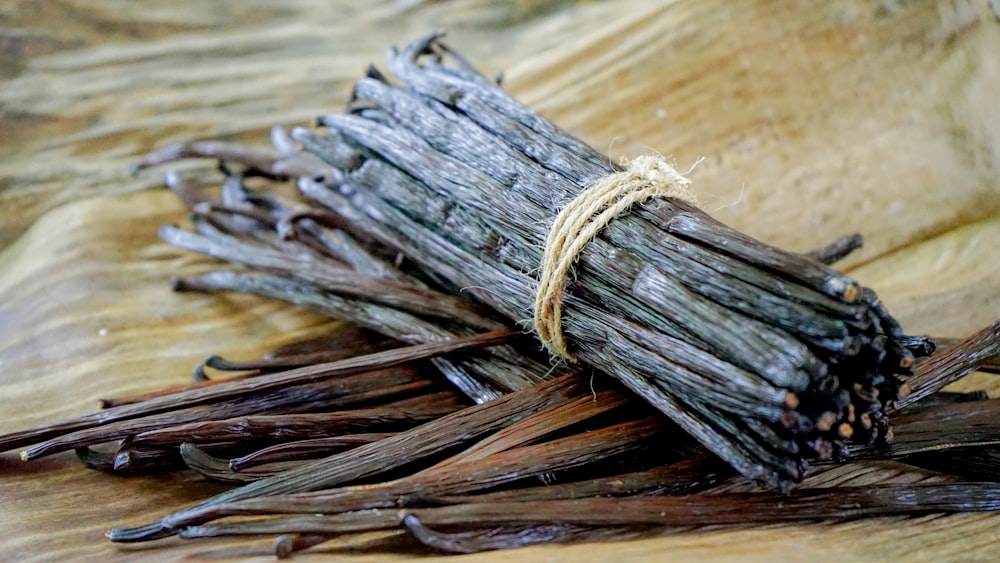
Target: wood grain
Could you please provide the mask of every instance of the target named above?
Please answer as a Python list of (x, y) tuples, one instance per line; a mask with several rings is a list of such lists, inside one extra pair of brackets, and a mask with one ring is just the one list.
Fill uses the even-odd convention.
[[(737, 228), (787, 248), (803, 250), (856, 230), (866, 235), (866, 247), (846, 263), (848, 272), (875, 288), (910, 332), (962, 336), (1000, 317), (1000, 140), (1000, 21), (984, 1), (772, 3), (761, 0), (587, 3), (526, 1), (425, 3), (320, 1), (127, 2), (63, 0), (44, 3), (13, 1), (0, 6), (0, 382), (0, 431), (9, 431), (92, 411), (99, 397), (135, 393), (186, 381), (191, 367), (212, 352), (239, 359), (329, 329), (332, 322), (307, 312), (247, 298), (171, 294), (169, 275), (206, 271), (211, 262), (170, 248), (155, 239), (158, 225), (183, 221), (183, 212), (154, 172), (128, 178), (127, 167), (144, 152), (170, 142), (210, 137), (264, 144), (271, 123), (298, 124), (339, 108), (367, 61), (380, 62), (383, 49), (444, 25), (452, 42), (489, 73), (503, 70), (512, 93), (612, 156), (656, 151), (676, 156), (680, 167), (705, 156), (693, 179), (706, 208)], [(232, 541), (166, 542), (157, 547), (119, 548), (102, 539), (107, 527), (144, 522), (221, 490), (188, 474), (123, 479), (85, 470), (68, 454), (24, 465), (11, 453), (0, 455), (0, 560), (172, 560), (199, 553), (271, 560)], [(886, 519), (842, 524), (699, 532), (617, 544), (541, 547), (464, 557), (468, 560), (657, 560), (876, 559), (990, 559), (1000, 543), (1000, 516), (958, 515), (912, 520)], [(403, 540), (370, 535), (349, 538), (302, 559), (388, 560), (423, 554)], [(857, 483), (913, 478), (890, 468), (863, 471), (845, 466), (833, 477)], [(998, 391), (997, 379), (977, 375), (960, 386)], [(182, 167), (212, 178), (211, 164), (192, 163)]]

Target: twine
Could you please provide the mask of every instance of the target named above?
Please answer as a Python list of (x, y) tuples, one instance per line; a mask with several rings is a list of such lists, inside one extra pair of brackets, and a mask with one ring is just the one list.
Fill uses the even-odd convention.
[(659, 156), (643, 155), (628, 163), (626, 170), (605, 176), (594, 185), (586, 189), (559, 212), (546, 239), (534, 309), (534, 329), (550, 354), (575, 362), (576, 358), (568, 352), (562, 329), (561, 311), (567, 276), (573, 264), (587, 244), (614, 218), (630, 209), (633, 204), (655, 197), (676, 198), (697, 205), (696, 197), (690, 187), (691, 181)]

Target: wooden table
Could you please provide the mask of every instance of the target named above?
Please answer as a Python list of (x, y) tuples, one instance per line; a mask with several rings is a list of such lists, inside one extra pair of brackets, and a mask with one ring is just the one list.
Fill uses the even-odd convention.
[[(102, 0), (47, 3), (14, 0), (0, 7), (0, 429), (10, 431), (90, 412), (99, 397), (144, 391), (187, 380), (190, 367), (212, 352), (242, 358), (328, 329), (331, 321), (288, 307), (247, 298), (177, 295), (168, 290), (169, 275), (206, 270), (208, 261), (159, 243), (155, 229), (184, 215), (155, 172), (129, 178), (127, 168), (140, 154), (170, 142), (207, 137), (264, 144), (270, 124), (304, 124), (317, 115), (338, 110), (368, 61), (381, 62), (383, 49), (444, 25), (452, 42), (487, 72), (505, 71), (505, 85), (521, 99), (613, 156), (654, 151), (674, 155), (682, 168), (703, 155), (694, 179), (705, 208), (739, 229), (789, 249), (804, 250), (849, 232), (863, 232), (868, 245), (844, 264), (847, 272), (876, 289), (910, 332), (962, 337), (1000, 316), (1000, 18), (986, 2), (785, 2), (706, 0), (682, 2), (375, 2), (319, 1), (263, 2), (179, 0), (135, 3)], [(193, 553), (253, 557), (263, 552), (229, 541), (169, 542), (122, 549), (103, 540), (104, 529), (147, 521), (221, 490), (186, 473), (124, 479), (82, 469), (71, 454), (22, 465), (13, 451), (0, 456), (0, 560), (175, 560)], [(636, 560), (993, 559), (1000, 540), (1000, 515), (959, 515), (916, 519), (877, 519), (838, 525), (784, 526), (733, 532), (708, 531), (616, 544), (541, 547), (462, 558), (466, 560)], [(412, 557), (407, 543), (354, 536), (305, 559), (387, 560), (372, 548), (396, 545), (396, 558)], [(853, 483), (922, 478), (890, 468), (861, 472), (847, 467), (835, 475)], [(998, 389), (995, 378), (973, 377), (964, 387)], [(210, 178), (209, 164), (180, 166)]]

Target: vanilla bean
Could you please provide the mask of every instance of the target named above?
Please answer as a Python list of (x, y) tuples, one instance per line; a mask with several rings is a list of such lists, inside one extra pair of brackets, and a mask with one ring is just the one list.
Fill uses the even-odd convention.
[(991, 399), (978, 401), (938, 404), (934, 409), (908, 409), (893, 419), (894, 435), (892, 442), (870, 446), (848, 446), (848, 456), (853, 459), (896, 459), (928, 452), (938, 452), (959, 448), (975, 448), (1000, 445), (1000, 400)]
[[(976, 369), (978, 371), (989, 373), (1000, 374), (1000, 354), (996, 354), (981, 359)], [(961, 345), (964, 339), (952, 338), (946, 338), (932, 337), (934, 338), (923, 339), (918, 343), (915, 342), (910, 345), (922, 345), (924, 340), (930, 341), (931, 351), (935, 350), (932, 346), (937, 345), (943, 350), (952, 348)]]
[(886, 515), (920, 515), (941, 512), (976, 512), (1000, 510), (1000, 484), (971, 482), (898, 485), (881, 485), (852, 488), (800, 489), (785, 495), (772, 493), (725, 493), (703, 495), (557, 500), (522, 503), (480, 503), (421, 509), (407, 509), (401, 512), (400, 519), (415, 518), (427, 526), (485, 527), (489, 526), (562, 523), (592, 526), (641, 525), (674, 526), (721, 525), (756, 525), (827, 520), (839, 520)]
[(209, 255), (217, 258), (250, 265), (269, 270), (279, 271), (311, 284), (322, 286), (325, 291), (396, 308), (417, 314), (446, 319), (479, 329), (497, 330), (501, 325), (495, 321), (490, 321), (472, 308), (466, 300), (394, 280), (366, 275), (343, 268), (336, 268), (314, 260), (302, 259), (290, 254), (273, 251), (263, 247), (242, 242), (221, 233), (216, 233), (210, 238), (167, 226), (160, 230), (160, 237), (170, 244)]
[(959, 343), (960, 339), (945, 339), (917, 336), (903, 336), (905, 337), (896, 339), (903, 347), (911, 351), (917, 357), (927, 357), (932, 355), (938, 348), (938, 340), (946, 340), (950, 342), (948, 345), (943, 345), (943, 347), (949, 347)]
[[(369, 336), (361, 334), (359, 329), (353, 326), (351, 330), (342, 330), (346, 334), (326, 335), (304, 343), (297, 343), (269, 354), (260, 360), (238, 361), (230, 361), (217, 356), (210, 356), (194, 370), (201, 376), (196, 378), (195, 383), (206, 385), (221, 383), (218, 379), (206, 384), (209, 379), (204, 373), (205, 366), (222, 371), (248, 371), (253, 372), (230, 376), (225, 381), (232, 381), (282, 368), (302, 367), (314, 364), (331, 362), (385, 350), (389, 348), (387, 340), (376, 340)], [(194, 388), (189, 384), (163, 388), (156, 391), (129, 396), (99, 399), (100, 408), (112, 408), (123, 405), (138, 403), (152, 398)]]
[[(281, 536), (273, 545), (276, 557), (280, 559), (330, 540), (344, 533), (395, 529), (400, 525), (398, 517), (392, 511), (362, 511), (352, 513), (310, 517), (302, 516), (268, 519), (251, 522), (194, 526), (182, 530), (179, 535), (186, 538), (275, 534), (295, 534)], [(522, 527), (513, 526), (494, 529), (487, 532), (477, 531), (464, 533), (440, 534), (424, 529), (424, 535), (417, 536), (420, 532), (416, 526), (409, 528), (419, 541), (442, 551), (461, 553), (520, 547), (537, 543), (560, 543), (633, 539), (644, 536), (643, 530), (632, 527), (608, 527), (598, 528), (557, 524)]]
[[(407, 380), (398, 385), (380, 386), (373, 385), (368, 389), (352, 393), (348, 396), (337, 399), (337, 405), (359, 404), (411, 393), (422, 390), (435, 385), (433, 380), (419, 378), (414, 380)], [(104, 400), (111, 403), (108, 408), (129, 404), (135, 404), (152, 398), (168, 396), (181, 392), (195, 391), (209, 386), (231, 381), (238, 381), (245, 378), (242, 374), (222, 380), (207, 380), (184, 385), (169, 387), (157, 392), (129, 397)], [(395, 369), (403, 373), (417, 374), (417, 366), (408, 366)], [(390, 377), (386, 382), (396, 381), (396, 377)]]
[[(91, 447), (82, 447), (75, 450), (78, 458), (89, 468), (119, 475), (129, 475), (158, 473), (185, 468), (185, 462), (176, 448), (138, 448), (120, 444), (112, 451), (104, 451), (95, 449)], [(223, 454), (248, 445), (235, 443), (212, 443), (203, 445), (206, 451)]]
[(524, 391), (512, 393), (490, 402), (467, 408), (383, 440), (334, 455), (299, 469), (294, 469), (272, 479), (264, 479), (212, 498), (192, 508), (166, 517), (153, 524), (137, 528), (119, 528), (107, 533), (110, 540), (120, 542), (145, 541), (174, 535), (180, 528), (196, 523), (198, 513), (215, 505), (259, 497), (322, 489), (387, 471), (405, 464), (415, 462), (461, 443), (497, 430), (524, 417), (575, 396), (581, 391), (582, 383), (573, 376), (563, 376)]
[[(763, 267), (788, 279), (799, 282), (815, 290), (850, 303), (856, 302), (860, 297), (860, 288), (856, 282), (807, 257), (785, 252), (761, 244), (753, 239), (714, 220), (696, 209), (688, 207), (687, 211), (673, 216), (665, 226), (669, 232), (687, 240), (693, 241), (722, 253)], [(676, 203), (679, 208), (687, 207), (681, 203)]]
[[(274, 390), (278, 395), (289, 393), (287, 401), (296, 400), (294, 385), (314, 382), (341, 376), (342, 379), (312, 387), (304, 387), (302, 393), (320, 393), (322, 397), (348, 395), (365, 391), (382, 376), (401, 378), (395, 384), (412, 382), (416, 377), (411, 369), (391, 369), (413, 360), (464, 349), (490, 345), (510, 338), (511, 332), (485, 334), (451, 341), (396, 349), (369, 355), (244, 380), (203, 382), (165, 395), (153, 397), (136, 404), (125, 405), (53, 424), (0, 436), (0, 451), (21, 447), (66, 434), (111, 423), (188, 407)], [(385, 369), (385, 374), (373, 374), (373, 370)]]
[[(253, 457), (246, 456), (227, 460), (210, 455), (205, 446), (211, 447), (213, 444), (203, 444), (183, 443), (174, 451), (178, 451), (181, 462), (209, 479), (233, 483), (250, 483), (301, 466), (340, 451), (349, 450), (351, 446), (367, 444), (390, 437), (395, 433), (343, 435), (295, 441), (289, 444), (279, 444), (258, 450), (254, 453), (265, 452), (278, 447), (283, 455), (276, 455), (267, 460), (267, 454)], [(336, 447), (328, 446), (324, 448), (312, 447), (300, 447), (290, 453), (286, 447), (309, 442), (314, 445), (320, 442), (340, 445)], [(235, 463), (245, 458), (249, 458), (249, 462)], [(326, 433), (331, 430), (324, 429), (322, 433)]]
[[(205, 218), (196, 225), (203, 231), (207, 223), (229, 235), (245, 236), (276, 250), (304, 254), (314, 261), (322, 261), (331, 258), (359, 273), (384, 278), (400, 280), (405, 277), (390, 264), (370, 252), (364, 245), (340, 230), (327, 231), (321, 228), (312, 217), (327, 217), (326, 222), (330, 222), (329, 215), (306, 210), (293, 210), (279, 200), (268, 195), (247, 190), (238, 176), (229, 176), (224, 183), (223, 198), (229, 206), (210, 199), (197, 200), (192, 198), (185, 199), (192, 211)], [(411, 278), (406, 281), (424, 286)], [(288, 243), (294, 239), (301, 244)], [(226, 213), (239, 216), (226, 217)]]
[(284, 461), (258, 466), (243, 472), (234, 471), (226, 460), (214, 457), (192, 443), (182, 443), (177, 450), (182, 461), (188, 468), (197, 472), (207, 479), (222, 482), (240, 484), (248, 483), (276, 475), (282, 472), (302, 466), (310, 462), (310, 459)]
[(963, 477), (967, 479), (996, 482), (1000, 482), (1000, 447), (994, 445), (987, 447), (956, 448), (942, 451), (931, 451), (904, 457), (899, 460), (907, 464), (930, 470)]
[(295, 461), (303, 459), (312, 459), (325, 456), (361, 445), (372, 443), (391, 437), (394, 433), (373, 433), (350, 434), (305, 440), (299, 440), (267, 447), (246, 455), (231, 459), (228, 463), (230, 468), (235, 471), (241, 471), (261, 464), (285, 461)]
[(235, 381), (249, 377), (255, 374), (239, 374), (231, 376), (223, 380), (211, 380), (204, 372), (204, 364), (198, 364), (193, 371), (195, 375), (193, 383), (173, 385), (150, 392), (118, 397), (97, 399), (101, 409), (107, 409), (139, 403), (155, 398), (210, 385), (220, 384), (225, 381)]
[(75, 449), (76, 455), (87, 468), (108, 472), (112, 472), (114, 469), (115, 452), (100, 451), (89, 447), (81, 447)]
[(862, 247), (864, 242), (861, 234), (854, 234), (842, 237), (822, 247), (804, 254), (807, 257), (828, 265), (838, 262), (856, 250)]
[(113, 464), (111, 472), (121, 475), (145, 474), (183, 468), (185, 464), (175, 448), (164, 449), (160, 448), (136, 448), (123, 445), (114, 455)]
[(80, 447), (75, 450), (77, 456), (88, 468), (120, 475), (132, 475), (142, 473), (154, 473), (179, 469), (184, 467), (183, 461), (175, 450), (153, 449), (145, 449), (137, 450), (129, 449), (106, 452), (96, 450), (90, 447)]
[(328, 211), (319, 209), (310, 209), (289, 213), (281, 217), (275, 225), (275, 232), (284, 240), (293, 240), (299, 236), (296, 228), (301, 223), (307, 220), (312, 221), (323, 227), (336, 229), (340, 231), (349, 226), (341, 217)]
[(940, 391), (932, 395), (925, 397), (918, 402), (908, 406), (906, 412), (908, 414), (914, 413), (922, 410), (933, 409), (945, 405), (949, 405), (957, 403), (984, 401), (990, 399), (989, 395), (986, 391), (978, 390), (977, 391), (961, 392), (956, 392)]
[[(661, 427), (656, 419), (648, 418), (627, 422), (539, 444), (512, 449), (482, 458), (464, 459), (423, 470), (409, 477), (378, 484), (327, 490), (314, 493), (279, 495), (202, 506), (187, 516), (186, 521), (202, 523), (228, 516), (241, 515), (340, 513), (377, 508), (393, 508), (404, 498), (415, 499), (419, 493), (439, 497), (462, 494), (519, 481), (546, 473), (579, 466), (600, 459), (605, 459), (634, 449), (658, 434)], [(218, 471), (218, 466), (210, 470)]]
[(442, 392), (386, 404), (377, 407), (321, 413), (253, 415), (174, 425), (166, 428), (146, 430), (133, 435), (126, 441), (130, 445), (140, 447), (161, 447), (188, 442), (195, 443), (246, 440), (304, 439), (325, 437), (347, 432), (396, 431), (435, 419), (457, 410), (463, 406), (452, 392)]
[(272, 544), (272, 549), (276, 559), (285, 559), (290, 557), (296, 552), (305, 550), (328, 541), (335, 536), (320, 534), (290, 534), (278, 537)]
[[(401, 311), (359, 301), (350, 301), (334, 295), (324, 293), (315, 287), (274, 276), (238, 274), (231, 272), (216, 272), (195, 278), (174, 278), (175, 289), (182, 291), (233, 291), (253, 294), (296, 304), (356, 323), (401, 341), (413, 344), (437, 341), (456, 337), (456, 333)], [(432, 361), (444, 375), (464, 392), (478, 402), (498, 397), (501, 393), (496, 389), (507, 390), (521, 389), (542, 380), (544, 375), (552, 370), (527, 357), (520, 357), (508, 346), (497, 346), (490, 356), (482, 357), (471, 354), (456, 359), (436, 358)], [(565, 373), (565, 369), (555, 371)]]
[(552, 484), (540, 487), (528, 487), (470, 495), (432, 496), (422, 493), (406, 500), (412, 506), (423, 505), (428, 506), (452, 504), (482, 503), (525, 502), (561, 499), (614, 496), (677, 494), (698, 492), (719, 484), (733, 475), (733, 470), (719, 459), (709, 455), (699, 455), (647, 470), (624, 474), (570, 482)]
[(273, 534), (312, 533), (333, 535), (346, 533), (392, 529), (399, 527), (399, 519), (395, 512), (390, 510), (372, 509), (339, 514), (310, 516), (296, 516), (260, 519), (235, 523), (219, 523), (187, 526), (181, 529), (178, 535), (184, 538), (212, 537), (238, 535), (262, 535)]
[(223, 371), (273, 371), (279, 368), (296, 368), (321, 363), (327, 363), (386, 350), (388, 342), (384, 342), (380, 345), (376, 343), (359, 343), (346, 347), (296, 355), (284, 355), (280, 357), (255, 360), (239, 361), (227, 360), (219, 356), (211, 356), (204, 361), (204, 366)]
[(930, 357), (916, 366), (914, 376), (908, 380), (909, 394), (896, 402), (895, 409), (902, 409), (938, 391), (944, 387), (971, 373), (1000, 356), (1000, 320), (983, 329), (952, 347)]
[[(167, 188), (171, 190), (187, 207), (192, 208), (198, 204), (212, 199), (203, 189), (174, 171), (168, 170), (164, 175), (164, 182)], [(133, 171), (138, 173), (138, 166), (134, 166)]]
[(597, 391), (592, 388), (590, 394), (582, 394), (567, 401), (558, 403), (515, 422), (478, 442), (459, 453), (429, 468), (421, 473), (433, 472), (457, 463), (464, 463), (485, 458), (493, 454), (526, 444), (569, 426), (614, 410), (627, 404), (627, 396), (618, 390), (604, 390)]
[[(221, 382), (205, 383), (209, 380), (203, 369), (206, 365), (215, 369), (233, 371), (249, 371), (253, 372), (230, 376), (225, 380), (232, 381), (255, 375), (282, 367), (302, 367), (310, 364), (331, 362), (388, 349), (388, 341), (375, 339), (365, 334), (358, 327), (350, 327), (332, 335), (326, 335), (304, 342), (289, 345), (266, 355), (262, 359), (243, 362), (231, 362), (216, 356), (212, 356), (195, 368), (195, 383), (206, 385), (216, 384)], [(170, 394), (178, 391), (192, 389), (193, 385), (187, 384), (163, 388), (156, 391), (128, 396), (99, 399), (100, 408), (108, 408), (145, 401), (151, 398)]]
[(214, 141), (199, 141), (194, 142), (174, 144), (147, 155), (131, 169), (133, 174), (137, 173), (146, 168), (188, 158), (207, 158), (240, 163), (248, 167), (250, 172), (272, 178), (280, 178), (285, 176), (274, 169), (277, 159), (267, 154), (249, 149), (241, 145), (237, 144)]
[(426, 546), (448, 553), (475, 553), (483, 551), (518, 548), (540, 543), (562, 543), (620, 541), (640, 538), (650, 534), (646, 526), (606, 526), (596, 527), (565, 524), (541, 524), (529, 526), (503, 526), (482, 530), (473, 530), (458, 532), (444, 533), (427, 528), (416, 518), (408, 517), (403, 519), (403, 524), (413, 537)]
[[(276, 412), (291, 413), (324, 408), (335, 408), (382, 396), (415, 391), (429, 386), (427, 381), (415, 381), (414, 373), (398, 370), (385, 370), (377, 372), (368, 372), (334, 381), (285, 387), (253, 395), (242, 394), (235, 398), (145, 415), (130, 416), (90, 425), (74, 431), (63, 432), (20, 453), (25, 461), (80, 447), (102, 443), (154, 430), (169, 428), (182, 424), (202, 422), (248, 415), (253, 413)], [(187, 390), (173, 394), (99, 413), (100, 414), (136, 409), (152, 402), (192, 395)], [(203, 394), (212, 388), (194, 390)], [(169, 404), (189, 404), (171, 400)]]
[[(533, 541), (528, 531), (539, 527), (543, 542), (568, 537), (561, 534), (546, 535), (542, 532), (549, 527), (599, 527), (611, 538), (621, 538), (621, 532), (641, 533), (664, 527), (680, 528), (697, 525), (763, 525), (779, 523), (853, 519), (881, 515), (917, 515), (941, 512), (993, 511), (1000, 508), (995, 500), (999, 486), (993, 483), (947, 483), (943, 484), (885, 485), (862, 488), (840, 488), (800, 490), (788, 495), (764, 493), (724, 493), (704, 495), (587, 499), (464, 504), (434, 508), (406, 509), (399, 513), (399, 521), (422, 541), (430, 540), (429, 545), (450, 549), (451, 543), (440, 540), (461, 540), (457, 546), (473, 546), (477, 549), (516, 547)], [(361, 511), (334, 515), (285, 517), (238, 523), (196, 526), (182, 529), (183, 537), (286, 533), (334, 534), (392, 528), (385, 511)], [(510, 542), (493, 542), (479, 536), (487, 536), (497, 529), (520, 530)], [(442, 533), (428, 527), (435, 526), (468, 531)], [(584, 534), (574, 537), (577, 542), (596, 538)]]

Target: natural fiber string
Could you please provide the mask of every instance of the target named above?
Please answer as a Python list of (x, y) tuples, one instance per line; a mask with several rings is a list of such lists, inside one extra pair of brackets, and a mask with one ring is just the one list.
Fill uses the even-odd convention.
[(629, 209), (634, 204), (655, 197), (673, 197), (698, 205), (696, 198), (690, 187), (691, 181), (659, 156), (643, 155), (630, 161), (625, 170), (606, 176), (584, 191), (561, 210), (553, 223), (546, 239), (534, 309), (534, 328), (542, 342), (551, 354), (575, 362), (575, 358), (568, 352), (563, 334), (561, 313), (567, 275), (579, 255), (589, 242), (613, 219)]

